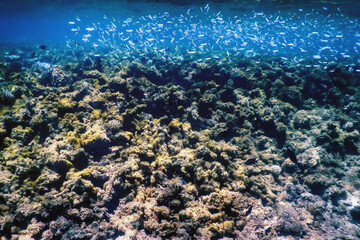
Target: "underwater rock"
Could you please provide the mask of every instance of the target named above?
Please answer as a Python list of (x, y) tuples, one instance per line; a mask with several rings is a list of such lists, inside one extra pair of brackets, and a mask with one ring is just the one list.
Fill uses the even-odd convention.
[(112, 120), (111, 120), (105, 124), (105, 129), (106, 129), (110, 136), (114, 136), (115, 135), (120, 131), (121, 131), (121, 129), (123, 125), (123, 123), (121, 121), (114, 119)]
[(102, 63), (100, 56), (97, 56), (96, 54), (94, 61), (94, 68), (100, 72), (103, 72), (103, 68)]
[(231, 79), (233, 80), (234, 86), (235, 88), (239, 88), (248, 89), (250, 86), (250, 80), (249, 80), (247, 75), (245, 72), (238, 68), (233, 68), (230, 73), (231, 75)]
[(75, 101), (68, 97), (64, 97), (64, 95), (60, 95), (58, 99), (57, 107), (59, 116), (63, 116), (69, 113), (74, 113), (79, 106), (79, 104)]
[(13, 224), (14, 220), (14, 216), (7, 215), (5, 216), (1, 216), (0, 219), (0, 229), (3, 234), (6, 235), (10, 236), (12, 231), (11, 231)]
[(215, 94), (214, 94), (209, 91), (206, 91), (199, 100), (198, 104), (199, 110), (199, 115), (202, 117), (210, 118), (211, 116), (209, 115), (213, 112), (211, 111), (215, 106), (217, 98)]
[(13, 93), (7, 90), (3, 90), (2, 92), (1, 99), (1, 103), (5, 105), (10, 105), (10, 106), (14, 104), (16, 99), (16, 98)]
[(112, 92), (120, 92), (124, 93), (127, 92), (126, 84), (126, 80), (125, 80), (118, 76), (115, 77), (110, 79), (109, 83), (109, 87)]
[(92, 57), (86, 56), (84, 60), (84, 67), (86, 70), (90, 70), (94, 63), (92, 59), (90, 58)]
[(357, 222), (360, 222), (360, 206), (356, 206), (350, 210), (350, 214), (353, 220)]
[(302, 104), (303, 97), (301, 92), (302, 90), (302, 88), (298, 86), (291, 86), (289, 87), (285, 87), (281, 89), (280, 89), (279, 93), (278, 98), (285, 102), (288, 102), (293, 105), (297, 107), (300, 107)]
[(316, 140), (318, 144), (322, 145), (328, 152), (336, 152), (342, 154), (357, 154), (359, 151), (357, 143), (360, 139), (359, 131), (355, 130), (351, 132), (344, 132), (337, 124), (329, 123), (322, 128), (321, 132), (322, 133), (318, 135)]
[(46, 165), (53, 171), (63, 176), (69, 171), (71, 167), (71, 163), (64, 157), (66, 156), (62, 156), (58, 157), (54, 156), (48, 159)]
[(105, 74), (97, 70), (92, 70), (88, 71), (84, 71), (83, 76), (84, 78), (88, 78), (92, 79), (96, 82), (97, 82), (101, 85), (103, 85), (108, 82), (108, 79)]
[(59, 187), (59, 183), (61, 182), (61, 178), (60, 174), (57, 173), (46, 167), (44, 167), (41, 172), (39, 177), (36, 180), (37, 185), (37, 189), (39, 192), (44, 193), (49, 191), (53, 188), (55, 188)]
[(352, 132), (354, 129), (354, 123), (352, 122), (346, 122), (343, 126), (344, 130), (348, 132)]
[(85, 169), (88, 165), (88, 157), (85, 152), (84, 149), (80, 148), (80, 149), (75, 150), (73, 154), (72, 153), (72, 158), (71, 163), (72, 161), (73, 166), (79, 170), (81, 170)]
[(350, 154), (358, 154), (360, 151), (360, 147), (358, 143), (360, 142), (360, 135), (358, 131), (355, 130), (350, 133), (342, 135), (343, 139), (344, 149), (345, 153)]
[(73, 83), (74, 82), (72, 78), (67, 74), (65, 73), (60, 65), (53, 65), (49, 71), (43, 74), (42, 75), (40, 79), (41, 84), (56, 87), (65, 86)]
[(310, 119), (307, 112), (303, 110), (300, 110), (294, 114), (294, 128), (297, 129), (310, 129)]
[(306, 169), (315, 167), (315, 166), (319, 164), (320, 162), (321, 157), (320, 156), (320, 152), (322, 151), (321, 147), (318, 147), (314, 148), (310, 148), (306, 150), (306, 151), (302, 153), (297, 155), (296, 158), (301, 167)]
[(26, 127), (24, 128), (20, 125), (12, 129), (10, 136), (12, 138), (25, 144), (29, 143), (34, 135), (32, 130), (30, 127)]
[(87, 152), (92, 155), (96, 157), (100, 157), (105, 154), (109, 153), (110, 149), (109, 148), (110, 141), (106, 134), (105, 130), (98, 124), (94, 125), (85, 132), (81, 137), (81, 145), (85, 150)]
[(327, 187), (329, 187), (332, 183), (333, 185), (332, 180), (329, 180), (326, 176), (321, 174), (322, 173), (317, 173), (309, 175), (305, 177), (304, 178), (304, 182), (308, 185), (311, 190), (312, 193), (320, 196), (323, 195)]
[(89, 104), (92, 108), (97, 109), (105, 110), (106, 99), (105, 99), (101, 96), (97, 96), (94, 98), (90, 100), (92, 101), (89, 101)]
[(84, 100), (83, 99), (84, 97), (89, 94), (90, 89), (89, 85), (90, 84), (85, 81), (80, 81), (75, 84), (75, 91), (73, 95), (73, 100), (78, 101)]
[(290, 205), (288, 204), (281, 204), (281, 209), (279, 209), (280, 213), (279, 214), (280, 219), (278, 221), (277, 230), (280, 234), (281, 235), (289, 235), (302, 236), (308, 231), (306, 226), (299, 218), (299, 214), (302, 218), (303, 216), (297, 210)]
[(130, 71), (129, 73), (130, 75), (128, 76), (133, 76), (137, 78), (145, 77), (148, 80), (152, 83), (156, 85), (164, 85), (168, 83), (168, 79), (163, 77), (161, 72), (154, 66), (147, 67), (142, 64), (138, 63), (134, 63), (128, 66)]
[(283, 169), (289, 173), (295, 173), (298, 168), (297, 164), (289, 158), (286, 158), (282, 164), (281, 167)]

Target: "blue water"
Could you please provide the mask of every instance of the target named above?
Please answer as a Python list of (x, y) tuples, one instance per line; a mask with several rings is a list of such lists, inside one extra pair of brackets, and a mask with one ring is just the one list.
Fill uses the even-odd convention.
[[(174, 8), (173, 5), (166, 4), (130, 3), (126, 2), (108, 3), (106, 5), (99, 3), (90, 3), (86, 4), (72, 3), (67, 1), (62, 4), (52, 4), (38, 5), (18, 3), (15, 1), (8, 1), (8, 5), (0, 2), (0, 43), (38, 42), (64, 42), (65, 36), (68, 34), (69, 26), (67, 22), (77, 17), (91, 21), (101, 21), (102, 17), (105, 15), (121, 18), (126, 18), (148, 14), (155, 14), (161, 12), (165, 9)], [(183, 6), (179, 9), (185, 9)]]
[[(0, 16), (0, 43), (56, 44), (72, 49), (99, 51), (117, 50), (119, 59), (128, 58), (135, 54), (154, 53), (165, 58), (171, 58), (174, 54), (187, 55), (200, 55), (206, 53), (214, 58), (220, 53), (235, 57), (239, 55), (251, 57), (259, 55), (279, 56), (285, 60), (300, 63), (306, 60), (311, 60), (313, 65), (325, 64), (331, 61), (347, 61), (359, 63), (360, 39), (360, 28), (359, 15), (354, 14), (354, 8), (359, 6), (337, 5), (300, 5), (287, 5), (257, 4), (251, 5), (210, 3), (206, 4), (180, 5), (153, 3), (130, 3), (126, 2), (107, 4), (96, 3), (90, 4), (72, 4), (68, 2), (62, 4), (46, 5), (16, 5), (10, 9), (2, 8)], [(198, 56), (199, 60), (207, 56)]]

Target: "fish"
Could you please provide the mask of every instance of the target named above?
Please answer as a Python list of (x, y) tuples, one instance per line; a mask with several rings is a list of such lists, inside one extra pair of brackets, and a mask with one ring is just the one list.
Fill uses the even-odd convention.
[(80, 43), (75, 40), (72, 41), (75, 46), (82, 46), (79, 44)]
[[(122, 49), (123, 54), (131, 56), (134, 52), (141, 54), (153, 52), (160, 56), (168, 57), (167, 55), (176, 52), (186, 55), (208, 54), (210, 52), (220, 52), (230, 57), (245, 53), (250, 55), (257, 54), (274, 55), (299, 62), (299, 59), (311, 59), (320, 60), (319, 65), (331, 61), (335, 61), (339, 58), (351, 58), (360, 52), (359, 34), (356, 30), (360, 20), (350, 18), (339, 12), (322, 13), (321, 8), (313, 10), (301, 9), (289, 13), (279, 10), (273, 13), (265, 12), (251, 12), (240, 15), (226, 16), (221, 12), (209, 9), (211, 5), (207, 4), (203, 7), (199, 8), (194, 7), (186, 9), (182, 14), (161, 13), (127, 18), (105, 16), (101, 22), (92, 22), (76, 17), (75, 21), (67, 22), (70, 27), (73, 41), (81, 42), (84, 48), (108, 47), (112, 49)], [(200, 56), (199, 59), (206, 59), (206, 56)]]

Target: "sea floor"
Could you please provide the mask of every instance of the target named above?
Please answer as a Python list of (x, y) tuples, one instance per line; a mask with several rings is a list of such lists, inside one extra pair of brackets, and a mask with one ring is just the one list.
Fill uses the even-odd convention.
[(135, 56), (133, 60), (118, 59), (119, 52), (111, 51), (102, 55), (62, 48), (39, 49), (36, 45), (15, 49), (5, 47), (1, 48), (0, 83), (2, 91), (0, 110), (0, 233), (3, 239), (265, 239), (358, 239), (360, 235), (360, 154), (360, 78), (359, 73), (344, 63), (329, 62), (326, 66), (309, 67), (307, 63), (297, 64), (275, 57), (231, 57), (219, 54), (219, 58), (198, 62), (198, 55), (180, 55), (169, 60), (150, 55)]

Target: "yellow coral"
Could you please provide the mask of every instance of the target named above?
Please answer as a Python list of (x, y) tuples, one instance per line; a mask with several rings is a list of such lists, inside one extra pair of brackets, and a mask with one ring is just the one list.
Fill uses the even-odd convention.
[(72, 145), (74, 149), (78, 149), (81, 145), (81, 139), (77, 136), (75, 132), (71, 131), (70, 130), (67, 134), (67, 137), (68, 143)]
[(226, 221), (222, 223), (222, 227), (225, 233), (231, 233), (233, 229), (234, 226), (233, 222), (229, 221)]
[(98, 139), (105, 139), (109, 141), (109, 140), (106, 135), (105, 135), (103, 130), (99, 124), (97, 124), (83, 134), (81, 136), (81, 145), (87, 145), (93, 142)]
[(77, 102), (72, 101), (70, 98), (64, 97), (65, 98), (61, 98), (58, 102), (60, 108), (71, 108), (75, 107), (76, 103)]
[(101, 110), (99, 109), (93, 109), (92, 114), (91, 112), (91, 117), (95, 119), (100, 119), (102, 114)]
[(180, 128), (182, 124), (179, 119), (180, 118), (175, 118), (169, 123), (169, 127), (172, 128)]
[(216, 223), (212, 224), (208, 227), (208, 231), (209, 230), (213, 232), (224, 234), (228, 234), (232, 233), (234, 225), (233, 222), (229, 221), (225, 221), (222, 223)]
[(218, 232), (219, 231), (219, 227), (218, 224), (214, 223), (216, 224), (211, 224), (208, 229), (213, 232)]
[(130, 139), (133, 138), (133, 133), (129, 131), (124, 131), (123, 133), (122, 131), (122, 136), (124, 136), (125, 137), (127, 141), (128, 141), (132, 140)]
[(100, 166), (91, 166), (89, 167), (84, 169), (80, 171), (73, 173), (68, 177), (72, 177), (76, 179), (78, 178), (82, 178), (91, 176), (98, 173), (101, 168)]

